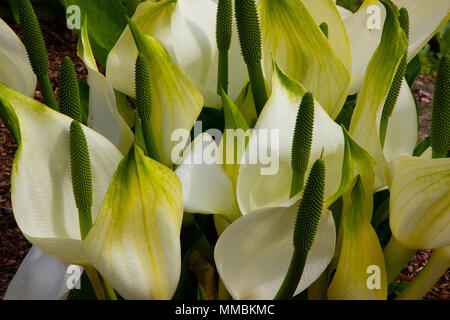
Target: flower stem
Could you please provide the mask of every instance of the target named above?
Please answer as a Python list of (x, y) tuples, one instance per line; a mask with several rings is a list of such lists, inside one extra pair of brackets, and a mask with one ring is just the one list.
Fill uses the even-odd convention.
[(232, 300), (232, 298), (231, 296), (225, 287), (223, 282), (221, 278), (219, 278), (218, 285), (218, 299), (221, 300)]
[(328, 286), (327, 275), (328, 273), (326, 269), (319, 278), (309, 287), (308, 288), (308, 300), (327, 300), (327, 292)]
[(92, 217), (91, 210), (85, 210), (79, 209), (79, 215), (78, 213), (79, 219), (81, 238), (84, 240), (86, 237), (92, 226)]
[(432, 287), (448, 269), (450, 264), (450, 246), (447, 247), (436, 249), (433, 251), (431, 256), (428, 262), (422, 270), (418, 274), (408, 285), (396, 298), (398, 300), (420, 300)]
[(381, 117), (380, 124), (380, 130), (379, 128), (380, 136), (380, 143), (383, 149), (383, 147), (384, 147), (386, 135), (389, 118), (383, 117)]
[(50, 79), (48, 74), (44, 74), (42, 75), (38, 75), (37, 77), (39, 84), (44, 100), (45, 104), (56, 111), (60, 111), (54, 94), (53, 88), (51, 84)]
[(295, 292), (297, 288), (303, 272), (308, 252), (300, 251), (299, 249), (295, 248), (288, 271), (281, 286), (274, 299), (279, 300), (291, 299)]
[(225, 93), (229, 94), (228, 93), (228, 51), (220, 51), (219, 49), (219, 56), (218, 73), (217, 92), (220, 96), (221, 94), (221, 89), (223, 89)]
[(92, 286), (96, 295), (98, 300), (104, 300), (106, 299), (105, 294), (103, 288), (102, 282), (99, 275), (95, 269), (92, 265), (85, 265), (84, 268)]
[(264, 106), (268, 99), (264, 80), (262, 70), (261, 63), (256, 63), (258, 64), (247, 65), (252, 91), (253, 96), (257, 115), (259, 116)]
[(292, 178), (291, 183), (290, 198), (292, 198), (294, 196), (303, 189), (304, 179), (304, 173), (297, 172), (296, 170), (293, 170)]
[(390, 283), (394, 281), (396, 277), (400, 272), (405, 265), (415, 253), (417, 251), (414, 249), (408, 248), (404, 246), (400, 243), (392, 236), (389, 242), (384, 250), (384, 254), (385, 258), (388, 283)]
[(110, 284), (104, 278), (100, 276), (102, 280), (103, 290), (106, 296), (106, 299), (111, 300), (118, 300), (118, 299), (114, 290)]

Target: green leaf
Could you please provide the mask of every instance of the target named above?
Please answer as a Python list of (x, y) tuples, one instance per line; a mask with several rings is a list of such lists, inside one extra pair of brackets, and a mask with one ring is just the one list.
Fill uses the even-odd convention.
[[(247, 122), (238, 108), (224, 92), (222, 92), (223, 111), (225, 118), (225, 134), (220, 142), (219, 149), (222, 153), (221, 157), (223, 160), (225, 170), (232, 180), (232, 181), (235, 186), (239, 169), (239, 162), (245, 151), (248, 139), (245, 139), (245, 133), (249, 128)], [(227, 134), (227, 129), (232, 132), (231, 136)]]
[(208, 298), (207, 298), (205, 290), (201, 284), (202, 283), (198, 283), (197, 288), (197, 300), (208, 300)]
[(443, 28), (437, 33), (437, 39), (440, 46), (440, 50), (442, 55), (445, 55), (450, 49), (450, 22), (447, 22)]
[[(94, 55), (102, 66), (106, 66), (106, 62), (109, 51), (111, 50), (119, 38), (127, 24), (126, 17), (126, 12), (124, 7), (120, 0), (65, 0), (66, 7), (73, 5), (79, 6), (81, 10), (81, 21), (84, 21), (87, 14), (89, 22), (89, 37), (92, 44)], [(80, 36), (81, 30), (75, 30)]]
[(81, 80), (78, 80), (79, 89), (80, 93), (81, 115), (82, 123), (87, 126), (89, 114), (89, 85), (85, 82)]
[(124, 94), (114, 89), (114, 93), (116, 98), (116, 104), (118, 112), (130, 128), (134, 128), (136, 120), (135, 113), (128, 103), (127, 96)]
[(417, 55), (408, 63), (405, 76), (408, 84), (410, 88), (411, 88), (416, 78), (420, 72), (421, 68), (421, 64), (420, 57), (421, 56)]
[(16, 24), (20, 24), (20, 22), (18, 10), (17, 0), (8, 0), (8, 2), (10, 6), (11, 12), (13, 16), (14, 20)]
[(336, 123), (343, 125), (348, 131), (350, 125), (352, 116), (354, 111), (354, 108), (356, 104), (356, 95), (352, 95), (348, 96), (346, 101), (341, 111), (335, 121), (336, 121)]
[(430, 136), (428, 136), (420, 142), (416, 147), (414, 151), (413, 156), (419, 157), (429, 148), (431, 144), (431, 140)]

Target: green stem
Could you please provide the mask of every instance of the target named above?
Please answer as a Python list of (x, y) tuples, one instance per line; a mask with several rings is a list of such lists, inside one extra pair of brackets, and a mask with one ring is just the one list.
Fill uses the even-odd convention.
[(84, 268), (93, 288), (98, 300), (104, 300), (106, 299), (105, 294), (103, 288), (102, 282), (99, 275), (95, 269), (92, 265), (85, 265)]
[(288, 271), (281, 286), (274, 299), (277, 300), (284, 300), (292, 298), (297, 288), (303, 272), (308, 252), (301, 251), (295, 248)]
[(118, 300), (118, 299), (114, 290), (110, 284), (104, 278), (100, 276), (102, 281), (103, 289), (104, 292), (107, 300)]
[(393, 282), (402, 269), (414, 254), (418, 250), (414, 249), (408, 248), (399, 243), (394, 237), (392, 237), (384, 250), (384, 254), (386, 266), (387, 275), (388, 283)]
[(381, 117), (379, 133), (380, 137), (381, 148), (383, 149), (384, 147), (387, 130), (387, 129), (389, 118)]
[(148, 153), (149, 153), (148, 156), (155, 160), (159, 162), (161, 162), (161, 160), (156, 143), (152, 128), (151, 120), (141, 119), (142, 129), (143, 134), (147, 149)]
[(43, 96), (45, 104), (56, 111), (60, 111), (54, 94), (53, 88), (51, 84), (50, 79), (48, 74), (46, 74), (39, 76), (38, 74), (37, 78), (39, 83), (39, 86)]
[(292, 178), (291, 183), (290, 198), (291, 198), (297, 194), (298, 192), (302, 190), (304, 182), (304, 172), (303, 174), (295, 170), (293, 170)]
[(257, 115), (259, 116), (264, 106), (268, 99), (263, 74), (262, 72), (261, 63), (255, 63), (257, 64), (247, 65), (253, 96)]
[(89, 210), (79, 210), (79, 215), (78, 213), (79, 219), (80, 229), (82, 240), (84, 240), (92, 226), (92, 216), (90, 208)]
[(219, 50), (219, 54), (218, 73), (217, 92), (220, 96), (221, 94), (221, 89), (223, 89), (228, 95), (228, 51), (223, 51)]
[(327, 300), (327, 275), (328, 273), (326, 269), (322, 274), (308, 289), (308, 300)]
[(232, 298), (231, 296), (225, 287), (221, 278), (219, 278), (218, 285), (218, 300), (232, 300)]
[(449, 247), (445, 247), (443, 248), (435, 249), (432, 254), (429, 260), (425, 266), (408, 285), (396, 298), (398, 300), (418, 300), (422, 299), (425, 295), (441, 277), (447, 270), (449, 267), (450, 262)]

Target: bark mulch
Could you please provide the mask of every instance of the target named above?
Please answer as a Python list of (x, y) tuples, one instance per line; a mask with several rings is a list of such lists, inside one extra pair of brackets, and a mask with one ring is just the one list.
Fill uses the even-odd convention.
[[(13, 137), (0, 118), (0, 300), (4, 295), (7, 287), (31, 246), (21, 233), (14, 219), (11, 207), (10, 188), (11, 169), (17, 145)], [(55, 23), (47, 22), (41, 25), (49, 54), (50, 66), (50, 76), (57, 93), (57, 87), (60, 65), (64, 56), (70, 56), (75, 65), (79, 79), (86, 80), (87, 72), (82, 62), (76, 55), (77, 38), (60, 25)], [(419, 141), (429, 135), (429, 130), (431, 118), (433, 87), (433, 79), (424, 75), (420, 75), (414, 84), (413, 91), (418, 102), (421, 127), (419, 137)], [(420, 250), (411, 260), (402, 271), (396, 281), (411, 281), (416, 274), (422, 269), (430, 257), (431, 251), (427, 250)], [(429, 299), (450, 299), (450, 269), (424, 298)], [(36, 92), (36, 98), (42, 102), (42, 96), (38, 88)], [(20, 35), (19, 29), (16, 25), (13, 29)]]

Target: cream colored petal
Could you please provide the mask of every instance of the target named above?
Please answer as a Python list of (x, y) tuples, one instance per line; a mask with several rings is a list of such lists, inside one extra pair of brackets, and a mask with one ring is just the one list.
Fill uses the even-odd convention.
[(450, 159), (426, 159), (414, 157), (401, 156), (394, 159), (390, 165), (392, 181), (390, 189), (390, 224), (392, 232), (396, 239), (405, 246), (412, 248), (438, 248), (450, 245)]
[(168, 53), (161, 44), (154, 38), (147, 36), (140, 32), (134, 24), (131, 24), (134, 37), (140, 52), (147, 62), (149, 67), (150, 78), (152, 91), (152, 126), (156, 142), (161, 158), (163, 164), (170, 166), (174, 163), (178, 163), (180, 158), (173, 158), (172, 150), (178, 143), (173, 140), (173, 135), (180, 131), (189, 132), (197, 119), (202, 109), (204, 100), (202, 95), (189, 81), (174, 62)]
[[(15, 275), (9, 284), (3, 300), (60, 300), (66, 298), (70, 290), (67, 284), (69, 274), (67, 273), (69, 265), (52, 258), (36, 247), (33, 246), (25, 257)], [(79, 275), (81, 276), (82, 269), (80, 267)]]
[(432, 38), (434, 34), (440, 30), (450, 18), (450, 2), (446, 0), (416, 1), (418, 0), (392, 0), (399, 8), (405, 7), (408, 10), (410, 19), (410, 36), (408, 52), (408, 61), (415, 57), (416, 55), (425, 45)]
[[(269, 208), (254, 211), (240, 218), (228, 227), (221, 236), (216, 244), (214, 256), (218, 272), (228, 291), (234, 299), (259, 299), (264, 300), (273, 299), (281, 285), (289, 266), (293, 251), (293, 231), (299, 200), (287, 207)], [(330, 211), (324, 210), (321, 215), (317, 233), (307, 258), (302, 277), (295, 293), (299, 293), (311, 285), (327, 267), (333, 257), (336, 237), (334, 220)]]
[(181, 163), (175, 171), (181, 182), (183, 193), (184, 211), (193, 213), (214, 214), (220, 214), (226, 219), (231, 222), (240, 216), (235, 204), (236, 203), (234, 190), (232, 182), (230, 178), (225, 171), (221, 160), (219, 148), (212, 138), (208, 133), (204, 133), (197, 136), (190, 146), (183, 152), (183, 159)]
[[(69, 130), (72, 119), (50, 109), (36, 101), (7, 88), (0, 84), (0, 114), (14, 133), (19, 145), (13, 166), (11, 191), (13, 212), (18, 225), (27, 239), (36, 246), (51, 256), (67, 263), (84, 265), (87, 261), (81, 249), (81, 245), (78, 212), (75, 203), (72, 187), (70, 163)], [(92, 211), (94, 218), (99, 209), (113, 173), (122, 157), (120, 151), (108, 140), (96, 132), (83, 126), (89, 149), (92, 170), (93, 190), (93, 202)]]
[(9, 26), (0, 18), (0, 82), (2, 82), (12, 89), (16, 90), (28, 96), (33, 97), (36, 89), (36, 78), (29, 62), (26, 50), (19, 38)]
[[(280, 66), (288, 75), (301, 83), (307, 90), (311, 91), (333, 120), (339, 113), (346, 99), (350, 84), (350, 52), (343, 25), (336, 8), (329, 0), (318, 2), (309, 1), (305, 2), (292, 0), (262, 0), (258, 6), (261, 22), (264, 62), (264, 71), (267, 80), (272, 78), (272, 58), (274, 58)], [(321, 22), (320, 11), (325, 12), (322, 17), (332, 24), (329, 29), (331, 37), (329, 42), (318, 26)]]
[[(153, 37), (164, 46), (180, 69), (205, 98), (205, 105), (216, 108), (220, 108), (220, 97), (217, 92), (218, 53), (215, 34), (217, 5), (216, 1), (210, 0), (164, 0), (159, 2), (146, 1), (139, 6), (134, 16), (133, 20), (141, 31), (145, 34)], [(134, 69), (134, 63), (137, 53), (129, 28), (126, 28), (120, 39), (109, 55), (107, 65), (107, 76), (115, 88), (133, 97), (135, 94), (133, 89)], [(238, 41), (236, 25), (234, 23), (232, 43), (229, 55), (230, 80), (229, 91), (230, 96), (234, 99), (238, 96), (246, 80), (247, 71), (241, 55)]]
[[(194, 1), (184, 0), (178, 0), (172, 18), (172, 26), (171, 24), (174, 59), (182, 71), (199, 91), (205, 96), (205, 105), (211, 107), (220, 108), (221, 104), (220, 96), (217, 93), (218, 63), (218, 53), (216, 41), (216, 22), (217, 4), (211, 0), (198, 0)], [(247, 70), (242, 57), (240, 51), (237, 33), (237, 27), (234, 20), (232, 42), (229, 54), (229, 95), (233, 100), (238, 96), (244, 85), (247, 75)]]
[[(245, 155), (241, 162), (237, 184), (237, 198), (242, 215), (261, 208), (278, 206), (289, 200), (292, 173), (291, 164), (291, 148), (297, 112), (303, 95), (306, 91), (298, 82), (289, 78), (275, 65), (273, 76), (272, 93), (259, 118), (249, 141)], [(334, 122), (322, 108), (319, 103), (315, 100), (315, 113), (310, 163), (306, 177), (314, 161), (319, 158), (323, 148), (326, 169), (325, 188), (325, 199), (338, 189), (341, 179), (342, 165), (344, 154), (344, 137), (341, 127)]]
[(84, 248), (87, 256), (92, 264), (111, 285), (126, 299), (170, 299), (174, 293), (178, 283), (181, 267), (181, 260), (180, 235), (183, 211), (181, 183), (175, 174), (171, 170), (159, 163), (145, 156), (141, 149), (135, 145), (121, 163), (115, 173), (99, 213), (84, 243)]
[(337, 5), (336, 6), (336, 7), (342, 19), (343, 20), (344, 20), (353, 15), (353, 12), (341, 6)]
[(111, 85), (102, 74), (98, 71), (89, 41), (87, 21), (86, 19), (82, 29), (81, 38), (78, 44), (78, 55), (84, 62), (88, 70), (89, 98), (89, 112), (88, 125), (95, 130), (107, 138), (118, 147), (122, 154), (126, 155), (134, 140), (134, 135), (129, 127), (118, 111), (116, 104), (116, 97), (113, 89)]
[[(359, 92), (361, 88), (369, 61), (380, 43), (382, 31), (383, 23), (385, 19), (386, 12), (384, 6), (379, 3), (373, 5), (380, 11), (370, 11), (374, 9), (362, 8), (357, 12), (346, 18), (344, 22), (348, 37), (351, 51), (352, 63), (352, 71), (350, 91), (349, 94), (355, 94)], [(379, 22), (380, 28), (369, 28), (368, 25), (371, 26)], [(379, 21), (377, 18), (379, 12)]]
[[(416, 146), (418, 135), (417, 111), (414, 97), (408, 85), (404, 79), (401, 86), (400, 93), (392, 114), (389, 119), (383, 152), (387, 162), (389, 162), (397, 156), (402, 155), (412, 155)], [(381, 117), (382, 109), (380, 108), (377, 113), (377, 119), (378, 127)]]
[[(106, 70), (106, 77), (113, 87), (131, 97), (135, 97), (135, 63), (138, 52), (129, 27), (127, 26), (119, 39), (108, 55)], [(148, 35), (152, 35), (161, 42), (168, 51), (173, 55), (171, 40), (171, 19), (176, 3), (174, 0), (164, 0), (158, 2), (150, 1), (146, 1), (140, 4), (135, 13), (133, 19), (139, 27), (142, 32)]]

